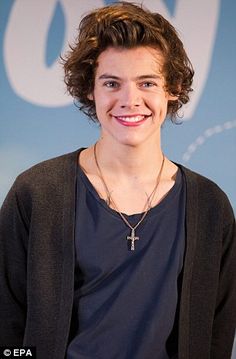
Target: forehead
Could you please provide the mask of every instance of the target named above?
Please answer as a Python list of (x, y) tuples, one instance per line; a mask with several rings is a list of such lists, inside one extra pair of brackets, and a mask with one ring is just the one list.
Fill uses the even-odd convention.
[(96, 76), (100, 76), (104, 72), (108, 72), (114, 75), (118, 76), (131, 74), (136, 75), (141, 75), (149, 73), (161, 74), (164, 61), (164, 58), (162, 53), (159, 49), (155, 49), (150, 47), (145, 47), (142, 46), (134, 48), (129, 49), (123, 48), (116, 48), (112, 47), (108, 48), (102, 52), (99, 56), (97, 60), (97, 65)]

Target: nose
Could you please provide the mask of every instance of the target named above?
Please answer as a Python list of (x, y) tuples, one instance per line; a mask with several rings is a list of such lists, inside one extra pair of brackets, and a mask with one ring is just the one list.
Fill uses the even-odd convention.
[(123, 108), (136, 108), (140, 106), (142, 101), (139, 90), (136, 85), (136, 84), (131, 83), (133, 84), (128, 84), (125, 86), (123, 88), (120, 94), (120, 107)]

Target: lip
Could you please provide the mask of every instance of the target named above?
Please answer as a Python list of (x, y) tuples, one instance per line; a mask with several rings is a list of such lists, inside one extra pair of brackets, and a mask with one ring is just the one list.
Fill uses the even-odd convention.
[[(119, 116), (114, 115), (112, 116), (116, 121), (125, 126), (130, 127), (134, 127), (139, 126), (147, 120), (151, 115), (139, 114), (133, 114), (131, 115), (117, 115)], [(129, 118), (135, 119), (133, 118), (135, 118), (141, 118), (136, 120), (130, 121), (126, 120)]]

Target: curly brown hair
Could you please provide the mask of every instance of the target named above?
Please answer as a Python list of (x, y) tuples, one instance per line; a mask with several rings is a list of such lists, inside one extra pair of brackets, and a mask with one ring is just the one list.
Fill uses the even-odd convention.
[(70, 47), (70, 51), (62, 58), (65, 74), (65, 81), (68, 91), (72, 96), (76, 105), (95, 122), (97, 121), (95, 106), (94, 102), (87, 97), (92, 93), (94, 88), (94, 82), (98, 56), (109, 47), (120, 47), (129, 49), (141, 46), (148, 46), (161, 50), (164, 58), (163, 71), (166, 85), (166, 89), (170, 94), (178, 97), (177, 100), (168, 102), (167, 113), (173, 121), (178, 115), (178, 110), (189, 101), (189, 92), (192, 91), (191, 85), (194, 73), (191, 63), (184, 49), (183, 44), (178, 35), (175, 29), (164, 17), (157, 13), (153, 13), (146, 9), (141, 5), (125, 2), (120, 2), (97, 9), (91, 12), (83, 18), (79, 26), (79, 33), (74, 45)]

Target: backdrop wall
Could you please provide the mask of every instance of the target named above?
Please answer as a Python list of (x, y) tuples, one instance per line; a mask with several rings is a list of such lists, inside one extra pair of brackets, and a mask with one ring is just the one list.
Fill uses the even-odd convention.
[[(72, 104), (72, 99), (65, 94), (62, 69), (58, 61), (60, 53), (64, 53), (68, 47), (68, 42), (73, 42), (81, 16), (90, 10), (112, 2), (97, 0), (40, 0), (0, 0), (0, 7), (0, 141), (0, 206), (16, 175), (25, 169), (42, 160), (74, 150), (79, 147), (88, 145), (95, 141), (98, 135), (97, 127), (86, 119)], [(236, 73), (235, 68), (236, 60), (235, 23), (236, 1), (204, 0), (143, 0), (143, 4), (151, 10), (159, 12), (171, 21), (178, 30), (194, 66), (196, 73), (191, 103), (184, 110), (183, 125), (175, 125), (167, 121), (163, 128), (163, 149), (168, 157), (189, 167), (212, 179), (222, 187), (230, 198), (232, 205), (236, 210), (236, 163), (235, 159), (236, 141), (235, 93)]]

